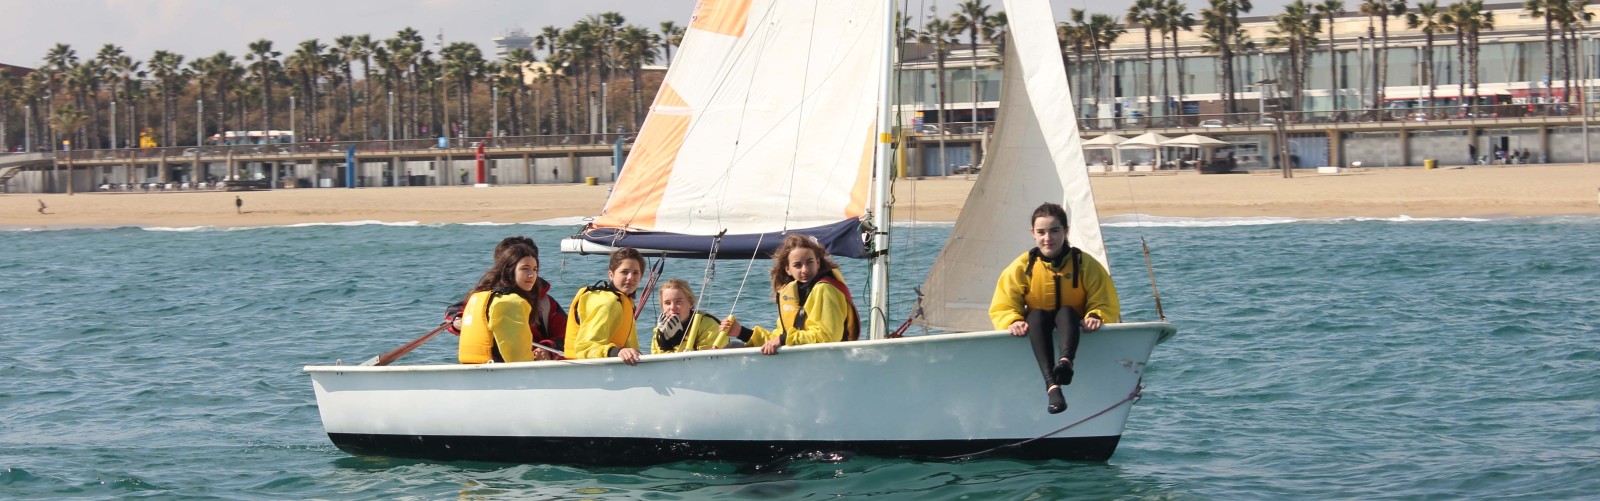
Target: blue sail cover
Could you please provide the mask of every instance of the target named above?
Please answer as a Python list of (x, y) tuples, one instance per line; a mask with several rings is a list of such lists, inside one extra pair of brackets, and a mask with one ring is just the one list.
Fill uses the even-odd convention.
[[(730, 234), (722, 236), (715, 258), (720, 259), (749, 259), (753, 257), (771, 257), (788, 234), (808, 235), (817, 239), (832, 257), (865, 258), (865, 248), (858, 220), (851, 219), (824, 226), (758, 234)], [(681, 257), (708, 258), (716, 236), (690, 235), (661, 232), (622, 231), (609, 228), (591, 228), (576, 237), (592, 243), (619, 248), (632, 247), (647, 255), (665, 253)]]

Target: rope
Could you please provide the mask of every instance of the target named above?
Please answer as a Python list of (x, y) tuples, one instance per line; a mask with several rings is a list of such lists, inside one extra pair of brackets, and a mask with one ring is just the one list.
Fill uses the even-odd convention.
[(945, 460), (962, 460), (991, 453), (1001, 449), (1017, 447), (1052, 436), (1096, 418), (1126, 403), (1132, 402), (1136, 403), (1142, 396), (1143, 385), (1142, 378), (1132, 391), (1123, 399), (1102, 410), (1082, 419), (1042, 435), (1025, 440), (995, 447), (974, 453), (935, 458)]

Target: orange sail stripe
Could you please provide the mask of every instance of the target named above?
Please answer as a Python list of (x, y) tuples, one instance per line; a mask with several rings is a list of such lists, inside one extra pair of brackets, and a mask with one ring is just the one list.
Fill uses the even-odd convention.
[(860, 166), (857, 170), (858, 174), (851, 192), (851, 198), (846, 210), (846, 217), (858, 217), (865, 213), (865, 208), (870, 185), (870, 174), (872, 170), (874, 151), (876, 136), (873, 132), (876, 124), (869, 124), (866, 136), (868, 140), (864, 144)]
[(738, 37), (743, 35), (752, 0), (700, 0), (692, 17), (690, 28)]
[(672, 168), (686, 135), (690, 116), (684, 115), (652, 114), (631, 151), (622, 175), (608, 201), (606, 210), (594, 224), (603, 228), (650, 228), (655, 225), (657, 214)]

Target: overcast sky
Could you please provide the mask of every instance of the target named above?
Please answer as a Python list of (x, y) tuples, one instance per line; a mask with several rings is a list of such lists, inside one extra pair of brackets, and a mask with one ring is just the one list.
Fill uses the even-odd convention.
[[(119, 44), (128, 54), (145, 61), (155, 50), (168, 50), (184, 55), (187, 60), (224, 51), (237, 56), (245, 52), (247, 43), (264, 38), (274, 41), (276, 50), (287, 54), (302, 40), (316, 38), (327, 44), (340, 35), (371, 34), (376, 39), (386, 38), (407, 25), (416, 29), (431, 41), (442, 30), (446, 43), (464, 40), (478, 43), (488, 57), (493, 57), (491, 38), (518, 26), (532, 33), (547, 25), (564, 27), (589, 14), (610, 11), (620, 12), (628, 22), (656, 29), (666, 19), (685, 25), (696, 1), (692, 0), (147, 0), (0, 0), (0, 12), (6, 13), (0, 29), (0, 63), (37, 68), (47, 50), (58, 42), (73, 46), (80, 58), (91, 58), (104, 43)], [(1059, 19), (1071, 8), (1121, 15), (1132, 0), (1050, 0)], [(909, 0), (911, 11), (923, 10), (937, 2), (941, 14), (948, 15), (957, 0)], [(1254, 2), (1256, 15), (1275, 12), (1288, 0), (1262, 0)], [(1186, 0), (1194, 11), (1203, 0)], [(1000, 10), (1000, 0), (990, 0), (993, 10)]]

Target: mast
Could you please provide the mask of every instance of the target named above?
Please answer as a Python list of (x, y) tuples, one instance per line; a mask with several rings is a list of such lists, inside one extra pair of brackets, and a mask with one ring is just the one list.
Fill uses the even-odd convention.
[(884, 0), (885, 14), (883, 20), (885, 24), (882, 57), (884, 68), (880, 78), (877, 130), (876, 158), (873, 182), (873, 208), (871, 214), (871, 224), (875, 231), (871, 236), (872, 246), (869, 292), (871, 305), (869, 311), (870, 328), (869, 339), (885, 339), (888, 304), (889, 240), (888, 230), (891, 223), (888, 203), (893, 155), (892, 147), (893, 129), (891, 109), (892, 83), (895, 70), (896, 10), (895, 0)]

